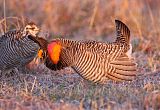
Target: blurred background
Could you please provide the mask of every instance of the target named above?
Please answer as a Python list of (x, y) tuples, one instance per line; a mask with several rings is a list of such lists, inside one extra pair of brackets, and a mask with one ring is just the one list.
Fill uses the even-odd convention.
[(114, 20), (118, 19), (125, 23), (129, 28), (131, 32), (131, 42), (133, 46), (133, 52), (138, 53), (138, 56), (144, 54), (147, 58), (147, 62), (149, 62), (149, 67), (154, 68), (154, 70), (160, 66), (160, 51), (159, 53), (160, 47), (159, 43), (160, 41), (160, 11), (159, 0), (99, 0), (68, 0), (20, 0), (22, 1), (16, 0), (0, 0), (0, 32), (3, 33), (9, 30), (14, 29), (19, 29), (23, 27), (28, 21), (32, 21), (36, 23), (42, 30), (42, 36), (48, 39), (52, 39), (58, 37), (77, 39), (87, 39), (103, 41), (113, 41), (115, 38), (115, 25)]
[(150, 39), (151, 41), (155, 42), (159, 41), (160, 27), (159, 29), (160, 23), (160, 18), (159, 20), (160, 15), (159, 0), (101, 0), (84, 0), (86, 1), (78, 0), (24, 0), (18, 1), (20, 0), (0, 0), (0, 20), (1, 18), (0, 24), (3, 29), (1, 32), (5, 32), (5, 23), (3, 19), (5, 16), (7, 20), (7, 30), (17, 27), (20, 28), (24, 23), (26, 19), (33, 21), (41, 27), (45, 31), (55, 35), (59, 35), (78, 38), (79, 39), (99, 39), (101, 40), (108, 37), (112, 37), (115, 33), (115, 29), (114, 20), (118, 19), (124, 22), (130, 28), (131, 32), (132, 38), (138, 38), (141, 40), (146, 39), (146, 40)]

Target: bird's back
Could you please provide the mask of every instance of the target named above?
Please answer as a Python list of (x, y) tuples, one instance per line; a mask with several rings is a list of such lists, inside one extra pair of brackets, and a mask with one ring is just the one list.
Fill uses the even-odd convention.
[(22, 30), (16, 31), (17, 30), (8, 32), (0, 37), (0, 55), (1, 53), (0, 60), (0, 70), (4, 71), (16, 67), (22, 66), (26, 64), (32, 60), (34, 60), (33, 59), (37, 53), (39, 46), (35, 42), (28, 38), (28, 36), (22, 36)]

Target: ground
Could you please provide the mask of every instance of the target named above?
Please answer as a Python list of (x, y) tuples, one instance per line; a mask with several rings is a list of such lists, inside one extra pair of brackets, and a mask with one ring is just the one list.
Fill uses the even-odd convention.
[(11, 77), (1, 80), (0, 87), (0, 108), (13, 109), (27, 109), (25, 110), (34, 109), (53, 109), (57, 110), (62, 109), (87, 109), (116, 109), (152, 109), (150, 108), (159, 109), (160, 105), (159, 103), (160, 99), (160, 71), (159, 69), (151, 71), (152, 70), (148, 70), (148, 67), (144, 68), (144, 64), (148, 61), (145, 56), (146, 55), (138, 52), (133, 54), (138, 60), (137, 60), (139, 67), (138, 75), (134, 81), (130, 82), (119, 83), (111, 81), (109, 81), (105, 85), (95, 84), (82, 79), (81, 77), (70, 68), (65, 69), (60, 71), (52, 71), (47, 69), (43, 64), (36, 66), (34, 70), (28, 70), (29, 73), (24, 73), (24, 71), (18, 73)]

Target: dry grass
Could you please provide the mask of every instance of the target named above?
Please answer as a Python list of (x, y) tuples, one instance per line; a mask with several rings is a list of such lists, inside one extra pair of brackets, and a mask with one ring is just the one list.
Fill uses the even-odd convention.
[(11, 110), (15, 109), (19, 110), (42, 109), (53, 109), (57, 110), (64, 109), (68, 110), (73, 109), (103, 109), (160, 109), (160, 103), (159, 105), (160, 95), (160, 44), (159, 46), (160, 38), (160, 25), (159, 0), (125, 0), (121, 1), (117, 0), (112, 1), (110, 0), (88, 0), (84, 1), (80, 0), (72, 0), (68, 1), (64, 0), (41, 0), (37, 1), (29, 0), (11, 0), (13, 1), (6, 0), (5, 6), (3, 0), (1, 0), (0, 3), (0, 32), (3, 33), (7, 30), (15, 29), (15, 28), (19, 29), (25, 25), (26, 19), (34, 21), (41, 27), (44, 32), (40, 33), (44, 36), (50, 35), (47, 39), (63, 36), (75, 39), (90, 39), (111, 41), (115, 39), (114, 35), (115, 31), (114, 19), (118, 19), (121, 20), (127, 24), (131, 31), (131, 36), (133, 47), (133, 56), (135, 57), (138, 64), (138, 69), (137, 78), (133, 81), (128, 83), (126, 82), (121, 84), (110, 81), (104, 85), (95, 85), (90, 82), (84, 80), (80, 77), (72, 70), (68, 68), (64, 70), (56, 72), (48, 70), (42, 65), (37, 65), (32, 62), (31, 64), (27, 66), (30, 70), (19, 70), (21, 71), (12, 77), (1, 79), (0, 84), (0, 109), (6, 109)]

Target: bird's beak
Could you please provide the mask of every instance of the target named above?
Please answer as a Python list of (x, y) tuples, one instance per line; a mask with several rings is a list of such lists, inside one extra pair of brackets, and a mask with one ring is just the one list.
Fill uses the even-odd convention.
[(37, 31), (41, 31), (41, 29), (37, 29)]
[(42, 29), (37, 29), (34, 31), (36, 31), (40, 32), (41, 30)]
[(37, 31), (36, 36), (37, 38), (37, 36), (41, 30), (42, 29), (37, 29), (34, 31)]

